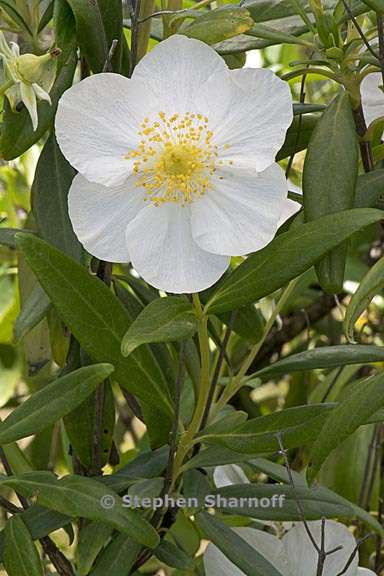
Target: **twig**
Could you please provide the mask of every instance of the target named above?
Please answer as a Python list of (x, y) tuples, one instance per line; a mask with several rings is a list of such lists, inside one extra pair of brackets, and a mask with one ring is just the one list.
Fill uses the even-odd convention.
[(6, 510), (8, 512), (12, 514), (16, 514), (17, 513), (22, 512), (23, 509), (15, 505), (2, 496), (0, 496), (0, 506)]
[[(217, 385), (223, 362), (226, 356), (226, 350), (236, 317), (237, 313), (236, 310), (231, 313), (227, 328), (222, 341), (220, 348), (219, 356), (217, 361), (208, 396), (203, 416), (200, 427), (201, 431), (206, 425), (208, 420), (209, 414), (213, 399), (215, 390)], [(195, 450), (197, 447), (195, 445)]]
[(363, 139), (367, 131), (367, 127), (362, 106), (360, 101), (358, 106), (352, 109), (354, 119), (357, 133), (359, 137), (359, 141), (360, 151), (365, 172), (371, 172), (374, 168), (374, 163), (371, 142)]
[(326, 560), (325, 543), (325, 518), (321, 518), (321, 540), (320, 549), (318, 553), (318, 558), (317, 571), (316, 576), (322, 576), (324, 568), (325, 558)]
[(130, 14), (131, 18), (131, 48), (130, 71), (130, 77), (131, 77), (137, 62), (138, 39), (139, 27), (140, 23), (139, 21), (139, 17), (141, 5), (141, 0), (135, 0), (135, 6), (131, 8)]
[(384, 33), (383, 18), (382, 14), (376, 13), (378, 31), (379, 51), (379, 61), (381, 69), (382, 79), (384, 85)]
[(165, 475), (163, 490), (163, 495), (167, 494), (172, 483), (174, 459), (177, 446), (177, 439), (179, 427), (181, 395), (184, 376), (185, 345), (184, 340), (181, 342), (179, 353), (179, 357), (178, 370), (175, 385), (175, 398), (174, 400), (175, 410), (171, 433), (170, 434), (170, 449), (168, 463)]
[(326, 391), (320, 402), (323, 403), (326, 401), (329, 395), (336, 383), (343, 370), (344, 367), (342, 366), (337, 369), (336, 373), (333, 378)]
[(112, 42), (109, 52), (107, 57), (102, 71), (105, 72), (112, 71), (112, 59), (113, 57), (119, 41), (118, 39), (114, 39)]
[(342, 571), (337, 574), (336, 576), (341, 576), (347, 572), (355, 557), (358, 552), (359, 548), (363, 542), (372, 537), (373, 535), (374, 534), (370, 533), (358, 541), (355, 548), (351, 554), (347, 562)]
[(300, 501), (296, 493), (296, 488), (289, 462), (286, 449), (284, 449), (282, 437), (280, 432), (276, 434), (277, 440), (280, 448), (279, 453), (283, 456), (285, 465), (287, 472), (290, 484), (293, 490), (296, 504), (297, 508), (305, 529), (310, 539), (318, 554), (320, 554), (321, 550), (319, 547), (310, 530), (307, 522), (305, 518), (305, 514)]
[(377, 59), (379, 59), (379, 57), (377, 53), (373, 50), (368, 41), (363, 31), (353, 13), (351, 9), (346, 0), (342, 0), (342, 2), (346, 11), (348, 15), (352, 21), (355, 27), (369, 52)]

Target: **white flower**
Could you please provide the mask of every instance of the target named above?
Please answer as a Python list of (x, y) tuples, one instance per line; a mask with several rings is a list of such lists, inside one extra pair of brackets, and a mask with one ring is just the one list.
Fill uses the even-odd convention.
[(56, 57), (62, 52), (57, 48), (46, 54), (41, 56), (37, 56), (33, 54), (20, 54), (19, 46), (13, 42), (8, 45), (4, 36), (3, 32), (0, 31), (0, 59), (3, 63), (3, 81), (6, 88), (5, 93), (14, 112), (18, 103), (23, 102), (26, 107), (31, 118), (34, 132), (38, 125), (37, 100), (42, 100), (51, 104), (49, 93), (55, 79), (56, 67), (57, 62)]
[(363, 80), (360, 87), (362, 103), (364, 114), (367, 125), (368, 125), (377, 118), (384, 116), (384, 94), (380, 87), (383, 85), (383, 79), (381, 73), (378, 72), (367, 75)]
[(278, 227), (280, 216), (287, 194), (287, 185), (281, 169), (274, 161), (292, 119), (292, 104), (289, 86), (267, 69), (229, 70), (222, 59), (204, 43), (181, 36), (174, 36), (162, 42), (138, 64), (131, 79), (114, 74), (98, 74), (84, 80), (67, 91), (60, 100), (56, 121), (57, 139), (64, 155), (79, 172), (73, 182), (69, 195), (69, 213), (76, 234), (87, 250), (98, 258), (114, 262), (131, 262), (139, 274), (153, 286), (174, 293), (201, 291), (216, 282), (229, 265), (229, 256), (243, 255), (261, 248), (271, 241)]
[[(318, 559), (318, 553), (310, 540), (302, 522), (296, 524), (285, 533), (281, 540), (272, 534), (251, 528), (234, 528), (235, 532), (263, 556), (284, 576), (316, 576)], [(353, 536), (345, 525), (331, 520), (325, 520), (325, 551), (329, 551), (342, 545), (341, 549), (327, 556), (324, 566), (323, 576), (336, 576), (342, 572), (355, 549), (356, 543)], [(239, 569), (214, 545), (210, 543), (204, 555), (204, 563), (206, 576), (241, 576), (245, 574)], [(358, 567), (358, 554), (356, 554), (344, 575), (349, 576), (375, 576), (374, 572), (365, 568)], [(320, 548), (321, 538), (321, 520), (307, 523), (316, 542)]]

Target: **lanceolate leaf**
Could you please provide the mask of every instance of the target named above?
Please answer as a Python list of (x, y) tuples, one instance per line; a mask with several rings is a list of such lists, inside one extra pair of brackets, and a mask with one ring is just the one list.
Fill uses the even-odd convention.
[[(303, 184), (304, 210), (306, 221), (315, 220), (322, 216), (353, 208), (358, 167), (358, 147), (356, 131), (348, 93), (344, 92), (337, 97), (328, 107), (319, 121), (312, 135), (308, 148), (303, 171)], [(317, 275), (324, 290), (331, 292), (339, 292), (342, 288), (346, 258), (347, 246), (344, 244), (326, 255), (316, 266)]]
[(121, 348), (124, 356), (127, 356), (140, 345), (145, 343), (166, 342), (180, 340), (190, 338), (197, 330), (198, 321), (191, 304), (185, 297), (171, 296), (164, 298), (158, 298), (145, 307), (129, 328), (123, 339)]
[(374, 209), (354, 209), (325, 216), (314, 221), (302, 225), (278, 236), (267, 246), (245, 260), (221, 285), (206, 305), (206, 311), (213, 313), (227, 311), (255, 301), (271, 293), (308, 269), (330, 250), (335, 247), (354, 233), (382, 219), (384, 212)]
[(106, 285), (97, 278), (91, 276), (85, 268), (42, 240), (31, 235), (21, 234), (18, 239), (19, 245), (22, 249), (28, 262), (44, 289), (50, 297), (64, 321), (70, 328), (81, 345), (92, 358), (99, 362), (110, 362), (115, 368), (114, 378), (142, 401), (144, 411), (151, 423), (152, 418), (161, 423), (161, 427), (157, 427), (157, 441), (168, 439), (168, 433), (171, 423), (172, 405), (168, 386), (153, 356), (147, 348), (138, 350), (125, 359), (120, 352), (121, 341), (130, 324), (130, 318), (122, 305)]
[(280, 572), (267, 560), (264, 557), (221, 521), (215, 517), (206, 512), (202, 512), (197, 515), (197, 524), (203, 531), (208, 539), (220, 549), (226, 557), (230, 559), (234, 564), (248, 576), (282, 576)]
[(61, 153), (53, 133), (46, 142), (38, 162), (32, 189), (32, 200), (33, 212), (39, 234), (45, 240), (76, 260), (80, 260), (83, 253), (82, 247), (75, 235), (69, 218), (67, 198), (69, 189), (76, 171), (70, 166)]
[(279, 450), (278, 433), (281, 437), (285, 448), (289, 448), (301, 446), (311, 443), (317, 436), (327, 418), (335, 406), (332, 404), (320, 404), (316, 405), (302, 406), (287, 409), (265, 416), (250, 420), (231, 431), (215, 433), (202, 434), (199, 440), (209, 444), (219, 444), (241, 453), (261, 454), (269, 452), (275, 452)]
[(48, 472), (35, 472), (27, 474), (1, 479), (1, 484), (11, 487), (27, 497), (37, 494), (37, 502), (43, 506), (70, 516), (86, 518), (111, 525), (115, 529), (128, 535), (134, 540), (150, 548), (155, 548), (159, 542), (159, 538), (155, 529), (136, 511), (123, 506), (121, 498), (109, 488), (104, 487), (99, 481), (81, 476), (67, 476), (59, 480), (52, 474)]
[(47, 313), (51, 305), (50, 300), (44, 291), (38, 283), (36, 283), (29, 296), (23, 304), (19, 315), (16, 321), (14, 329), (15, 337), (17, 341), (21, 340), (24, 336), (42, 320)]
[(119, 42), (112, 60), (113, 70), (119, 72), (121, 63), (122, 45), (125, 38), (122, 34), (122, 4), (120, 0), (92, 0), (92, 2), (84, 2), (84, 0), (68, 0), (76, 21), (77, 38), (82, 52), (88, 61), (94, 73), (102, 72), (110, 50), (113, 40), (118, 40)]
[(356, 291), (352, 296), (347, 308), (344, 321), (344, 331), (348, 340), (353, 343), (354, 339), (354, 324), (369, 304), (374, 296), (378, 294), (384, 285), (384, 258), (381, 258), (367, 273), (360, 283)]
[(253, 374), (253, 376), (259, 378), (266, 379), (283, 374), (290, 374), (291, 372), (309, 370), (320, 368), (326, 369), (351, 364), (360, 364), (384, 361), (384, 348), (376, 346), (364, 345), (342, 345), (338, 346), (325, 346), (302, 352), (288, 356), (279, 361), (272, 364)]
[(44, 569), (38, 552), (31, 536), (21, 517), (17, 514), (7, 521), (4, 532), (4, 537), (3, 564), (9, 576), (44, 576)]
[(384, 374), (380, 373), (354, 385), (351, 392), (347, 396), (344, 401), (335, 408), (326, 421), (323, 428), (316, 439), (311, 451), (311, 460), (307, 475), (310, 482), (314, 480), (324, 461), (331, 452), (335, 448), (362, 425), (367, 423), (372, 415), (384, 406)]
[(93, 392), (95, 388), (113, 372), (113, 366), (109, 364), (101, 364), (82, 368), (54, 381), (37, 392), (11, 412), (4, 422), (0, 424), (0, 444), (7, 444), (36, 433), (42, 430), (70, 412)]

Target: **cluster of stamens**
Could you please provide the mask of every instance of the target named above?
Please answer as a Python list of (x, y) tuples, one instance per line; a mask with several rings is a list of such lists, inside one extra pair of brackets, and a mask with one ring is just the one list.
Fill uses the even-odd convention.
[(168, 116), (163, 112), (159, 112), (155, 122), (146, 117), (141, 125), (139, 146), (127, 155), (127, 159), (133, 160), (133, 171), (137, 176), (136, 185), (145, 189), (145, 199), (151, 201), (157, 206), (166, 202), (174, 202), (185, 205), (202, 196), (211, 188), (210, 177), (216, 170), (218, 147), (212, 143), (213, 133), (208, 126), (208, 118), (200, 114), (194, 114), (189, 112)]

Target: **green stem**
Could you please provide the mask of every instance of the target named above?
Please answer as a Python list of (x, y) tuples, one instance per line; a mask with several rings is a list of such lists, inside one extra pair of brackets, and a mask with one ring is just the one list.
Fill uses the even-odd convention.
[(196, 314), (199, 320), (198, 336), (201, 361), (200, 382), (199, 393), (197, 399), (194, 413), (190, 424), (187, 430), (180, 440), (174, 463), (173, 486), (178, 476), (180, 469), (186, 456), (190, 448), (193, 444), (194, 437), (199, 430), (204, 413), (209, 393), (210, 385), (210, 360), (209, 339), (207, 325), (208, 317), (204, 314), (198, 294), (193, 294), (193, 302)]
[(266, 339), (275, 322), (277, 317), (290, 296), (298, 280), (297, 278), (290, 282), (284, 291), (267, 322), (261, 339), (253, 346), (249, 354), (243, 363), (238, 373), (224, 390), (215, 407), (212, 417), (213, 418), (222, 410), (229, 401), (237, 392), (243, 384), (243, 380), (248, 370), (252, 364), (259, 351)]

